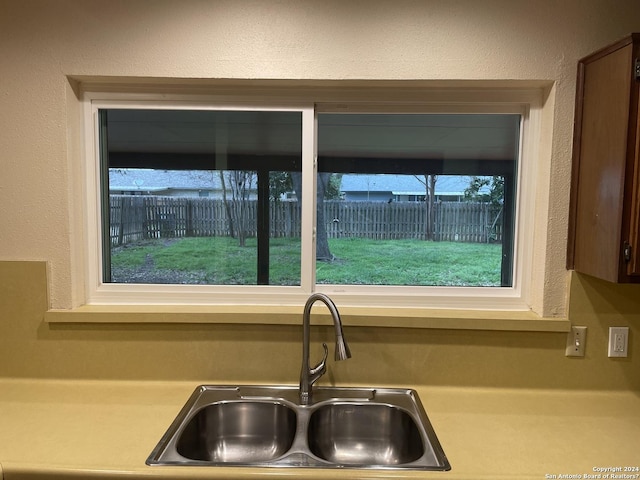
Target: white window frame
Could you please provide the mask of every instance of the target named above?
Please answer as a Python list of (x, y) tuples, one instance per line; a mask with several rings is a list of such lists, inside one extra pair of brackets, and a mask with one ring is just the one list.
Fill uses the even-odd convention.
[[(542, 116), (542, 98), (540, 89), (493, 91), (453, 90), (426, 92), (423, 99), (384, 102), (360, 99), (352, 91), (347, 94), (356, 97), (354, 101), (310, 97), (302, 99), (259, 97), (249, 99), (235, 96), (183, 95), (89, 92), (84, 93), (85, 153), (83, 162), (86, 194), (85, 224), (85, 285), (86, 305), (258, 305), (298, 306), (314, 291), (326, 293), (342, 306), (530, 312), (535, 278), (531, 277), (534, 248), (534, 229), (527, 227), (522, 219), (534, 219), (537, 182), (537, 164)], [(119, 284), (102, 282), (102, 234), (98, 130), (97, 111), (103, 108), (135, 108), (300, 111), (303, 119), (302, 146), (303, 191), (305, 195), (302, 201), (301, 286), (244, 286)], [(315, 200), (317, 163), (317, 112), (403, 113), (516, 113), (521, 115), (514, 244), (513, 287), (460, 287), (315, 285)]]

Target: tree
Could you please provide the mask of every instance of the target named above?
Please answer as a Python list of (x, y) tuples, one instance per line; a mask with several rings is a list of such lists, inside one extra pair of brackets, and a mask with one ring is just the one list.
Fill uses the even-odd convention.
[(278, 202), (284, 194), (293, 190), (292, 176), (289, 172), (277, 171), (271, 171), (269, 174), (269, 197), (271, 201)]
[(249, 226), (249, 197), (255, 182), (256, 172), (252, 171), (245, 171), (234, 170), (230, 171), (218, 171), (221, 185), (223, 202), (227, 218), (230, 236), (233, 238), (237, 238), (240, 246), (244, 247), (248, 236)]
[(425, 188), (425, 216), (426, 220), (425, 231), (425, 240), (435, 240), (435, 188), (438, 176), (433, 174), (425, 174), (422, 176), (415, 175), (415, 177)]
[[(465, 200), (472, 201), (489, 203), (493, 208), (491, 209), (495, 216), (489, 228), (487, 242), (491, 241), (495, 241), (496, 237), (495, 231), (495, 227), (502, 214), (504, 206), (504, 177), (500, 176), (494, 176), (490, 177), (484, 176), (480, 177), (475, 176), (471, 177), (469, 186), (465, 190)], [(488, 193), (487, 191), (485, 187), (488, 187)]]
[(231, 205), (227, 197), (227, 190), (225, 178), (224, 171), (218, 171), (219, 175), (221, 184), (223, 203), (227, 217), (227, 219), (229, 230), (229, 234), (231, 238), (235, 238), (235, 230), (234, 225)]
[(230, 188), (232, 196), (231, 209), (231, 217), (235, 226), (238, 240), (241, 247), (246, 246), (246, 239), (248, 235), (249, 209), (249, 197), (252, 185), (254, 184), (255, 172), (234, 170), (227, 173), (227, 178)]
[(340, 198), (340, 192), (341, 182), (343, 174), (341, 173), (330, 173), (328, 184), (327, 182), (324, 195), (324, 199), (336, 200)]
[[(472, 176), (469, 185), (465, 190), (464, 194), (466, 201), (488, 202), (495, 206), (502, 206), (504, 202), (504, 176), (494, 176), (490, 177), (486, 176)], [(488, 192), (481, 193), (481, 190), (485, 187), (489, 187)]]
[(231, 201), (229, 198), (228, 194), (230, 190), (232, 179), (231, 177), (233, 172), (210, 170), (195, 170), (190, 172), (190, 175), (194, 180), (210, 182), (211, 186), (216, 187), (215, 176), (217, 174), (220, 183), (222, 198), (226, 216), (229, 235), (232, 238), (237, 238), (234, 209), (234, 196), (233, 191)]
[[(317, 182), (316, 201), (316, 260), (325, 261), (332, 261), (334, 258), (330, 251), (324, 213), (324, 200), (331, 183), (331, 173), (322, 172), (318, 174)], [(291, 177), (295, 193), (299, 202), (302, 198), (302, 176), (301, 172), (292, 172)]]

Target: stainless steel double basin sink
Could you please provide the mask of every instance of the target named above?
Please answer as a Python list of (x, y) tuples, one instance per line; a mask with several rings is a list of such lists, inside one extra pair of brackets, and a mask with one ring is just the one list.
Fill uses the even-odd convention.
[(194, 392), (147, 460), (147, 465), (174, 465), (339, 468), (362, 468), (449, 471), (450, 465), (415, 391), (408, 389), (388, 389), (314, 387), (312, 403), (302, 406), (298, 400), (298, 388), (293, 386), (200, 386)]

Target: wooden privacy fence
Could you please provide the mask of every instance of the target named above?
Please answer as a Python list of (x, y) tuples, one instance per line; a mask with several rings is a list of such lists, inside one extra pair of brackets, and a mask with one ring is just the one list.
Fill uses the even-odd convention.
[[(434, 205), (434, 223), (428, 233), (426, 218), (426, 204), (416, 202), (372, 202), (324, 201), (324, 215), (329, 238), (356, 237), (374, 239), (431, 239), (439, 241), (484, 242), (502, 242), (502, 218), (501, 209), (486, 203), (440, 202)], [(188, 237), (227, 236), (231, 234), (226, 206), (222, 200), (202, 198), (185, 198), (150, 196), (129, 196), (111, 195), (110, 200), (110, 236), (112, 245), (116, 246), (148, 239)], [(270, 207), (270, 237), (299, 237), (301, 228), (300, 204), (295, 202), (271, 202)], [(247, 237), (257, 237), (256, 201), (247, 201), (245, 207)]]
[(419, 202), (360, 202), (324, 201), (325, 217), (329, 238), (352, 237), (375, 239), (432, 239), (438, 241), (455, 241), (479, 243), (490, 242), (500, 242), (502, 238), (501, 209), (486, 203), (456, 202), (437, 202), (434, 206), (434, 223), (428, 232), (426, 204)]

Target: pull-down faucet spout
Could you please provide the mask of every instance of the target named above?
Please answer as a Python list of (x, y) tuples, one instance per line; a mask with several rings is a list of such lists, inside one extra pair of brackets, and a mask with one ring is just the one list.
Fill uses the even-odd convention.
[(349, 348), (344, 338), (341, 319), (338, 311), (334, 303), (327, 295), (320, 293), (315, 293), (310, 296), (305, 304), (303, 316), (303, 349), (302, 366), (299, 391), (300, 401), (302, 405), (307, 405), (311, 403), (312, 393), (312, 386), (326, 371), (326, 360), (328, 353), (327, 345), (323, 342), (324, 353), (323, 360), (313, 368), (309, 367), (310, 331), (310, 315), (313, 304), (318, 300), (322, 301), (328, 308), (331, 314), (334, 323), (336, 340), (335, 355), (335, 360), (342, 360), (352, 357)]

